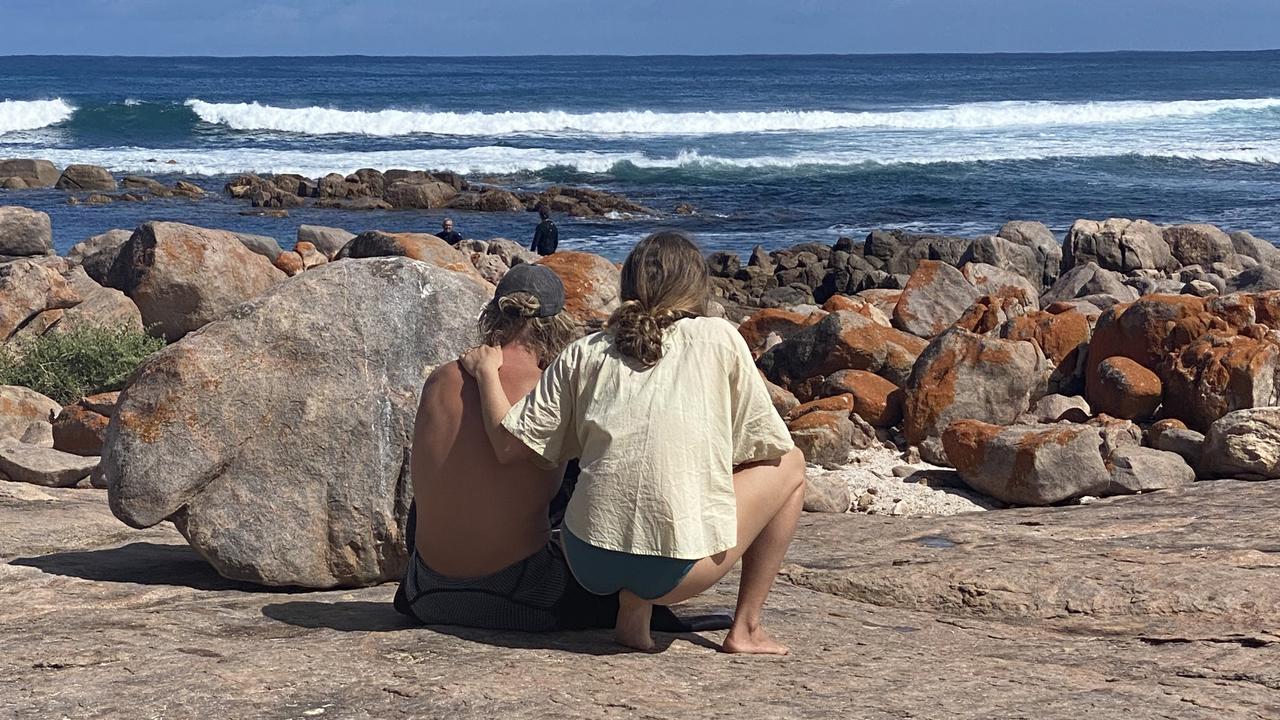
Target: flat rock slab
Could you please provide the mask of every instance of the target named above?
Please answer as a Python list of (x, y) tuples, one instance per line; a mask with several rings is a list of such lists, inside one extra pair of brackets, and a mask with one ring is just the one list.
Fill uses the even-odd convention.
[[(167, 524), (139, 532), (111, 526), (103, 492), (30, 488), (24, 501), (0, 488), (0, 581), (0, 717), (529, 718), (796, 718), (1213, 718), (1272, 718), (1280, 716), (1280, 643), (1274, 618), (1239, 631), (1211, 623), (1176, 622), (1157, 631), (1094, 630), (1021, 617), (1015, 622), (952, 613), (878, 606), (781, 582), (771, 595), (768, 622), (795, 652), (781, 659), (731, 657), (713, 651), (722, 634), (657, 637), (660, 654), (619, 653), (603, 631), (540, 635), (412, 626), (389, 607), (394, 586), (308, 593), (259, 590), (221, 578)], [(1075, 527), (1079, 543), (1090, 542), (1091, 518), (1115, 513), (1120, 503), (1066, 510), (1005, 511), (929, 521), (842, 516), (807, 516), (793, 554), (793, 566), (854, 565), (851, 555), (870, 565), (905, 539), (938, 531), (938, 524), (990, 529), (986, 553), (993, 563), (1018, 562), (1020, 534), (999, 538), (1033, 516), (1050, 527)], [(1271, 497), (1244, 496), (1237, 506), (1238, 531), (1210, 521), (1203, 534), (1153, 529), (1125, 540), (1116, 519), (1111, 535), (1096, 540), (1112, 549), (1166, 543), (1166, 564), (1174, 570), (1212, 545), (1268, 543), (1246, 535), (1269, 514), (1251, 503)], [(734, 583), (691, 603), (689, 613), (731, 608)], [(1041, 543), (1043, 563), (1066, 575), (1075, 567), (1074, 544), (1054, 555)], [(1135, 524), (1166, 498), (1142, 498), (1127, 509)], [(1228, 566), (1233, 582), (1246, 582), (1254, 571)], [(56, 511), (66, 530), (55, 534), (46, 530)], [(43, 533), (12, 530), (36, 524)], [(1048, 521), (1055, 511), (1071, 522)]]
[(8, 439), (0, 441), (0, 479), (22, 482), (51, 487), (70, 487), (87, 477), (99, 464), (98, 457), (84, 457), (37, 445)]

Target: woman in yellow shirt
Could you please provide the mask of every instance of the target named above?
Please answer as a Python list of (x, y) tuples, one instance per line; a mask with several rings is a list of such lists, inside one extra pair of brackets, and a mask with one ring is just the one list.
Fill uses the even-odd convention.
[(790, 542), (803, 504), (804, 461), (773, 405), (744, 340), (727, 320), (705, 317), (711, 286), (704, 258), (688, 236), (670, 231), (650, 235), (633, 249), (622, 268), (621, 305), (604, 330), (570, 344), (547, 369), (535, 389), (512, 408), (497, 378), (503, 355), (495, 348), (479, 347), (463, 358), (463, 367), (477, 378), (486, 426), (500, 461), (531, 460), (551, 467), (578, 457), (582, 472), (565, 517), (564, 548), (571, 569), (583, 587), (599, 594), (621, 593), (616, 639), (629, 647), (650, 650), (649, 618), (653, 603), (669, 605), (691, 598), (716, 584), (742, 558), (743, 566), (734, 623), (722, 647), (727, 652), (784, 654), (788, 651), (761, 626), (762, 608)]

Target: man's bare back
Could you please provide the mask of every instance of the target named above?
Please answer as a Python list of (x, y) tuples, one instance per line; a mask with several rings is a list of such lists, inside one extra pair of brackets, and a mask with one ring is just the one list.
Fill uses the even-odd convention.
[[(501, 465), (496, 458), (484, 426), (476, 382), (454, 362), (439, 367), (425, 382), (415, 424), (412, 471), (417, 511), (416, 549), (423, 562), (438, 574), (456, 578), (469, 578), (492, 574), (535, 553), (546, 545), (551, 537), (547, 509), (562, 480), (562, 468), (549, 471), (527, 464)], [(538, 382), (541, 373), (534, 355), (516, 343), (505, 347), (501, 378), (504, 390), (512, 402), (524, 397)]]

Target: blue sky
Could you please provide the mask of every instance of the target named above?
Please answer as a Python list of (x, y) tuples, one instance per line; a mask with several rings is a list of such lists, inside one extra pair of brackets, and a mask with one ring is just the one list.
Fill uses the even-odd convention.
[(0, 27), (6, 27), (4, 54), (233, 55), (339, 55), (679, 54), (1088, 51), (1129, 49), (1204, 50), (1280, 48), (1280, 0), (447, 0), (254, 0), (245, 3), (193, 2), (186, 0), (0, 0)]

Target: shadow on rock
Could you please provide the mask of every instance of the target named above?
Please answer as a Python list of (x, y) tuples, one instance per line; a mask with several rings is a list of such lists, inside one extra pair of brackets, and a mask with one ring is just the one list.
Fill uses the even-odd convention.
[(137, 542), (115, 548), (55, 553), (10, 561), (12, 565), (34, 567), (46, 573), (94, 581), (179, 586), (205, 591), (282, 592), (296, 589), (266, 587), (223, 578), (197, 553), (190, 546)]
[[(306, 628), (326, 628), (346, 632), (385, 632), (419, 630), (450, 636), (465, 641), (512, 649), (542, 649), (601, 656), (635, 652), (612, 643), (612, 630), (593, 630), (532, 633), (438, 625), (423, 626), (398, 613), (389, 602), (356, 601), (323, 602), (307, 601), (290, 601), (263, 606), (262, 612), (264, 616), (289, 624)], [(657, 652), (666, 651), (678, 638), (711, 649), (718, 649), (719, 645), (696, 634), (672, 634), (654, 632)]]

